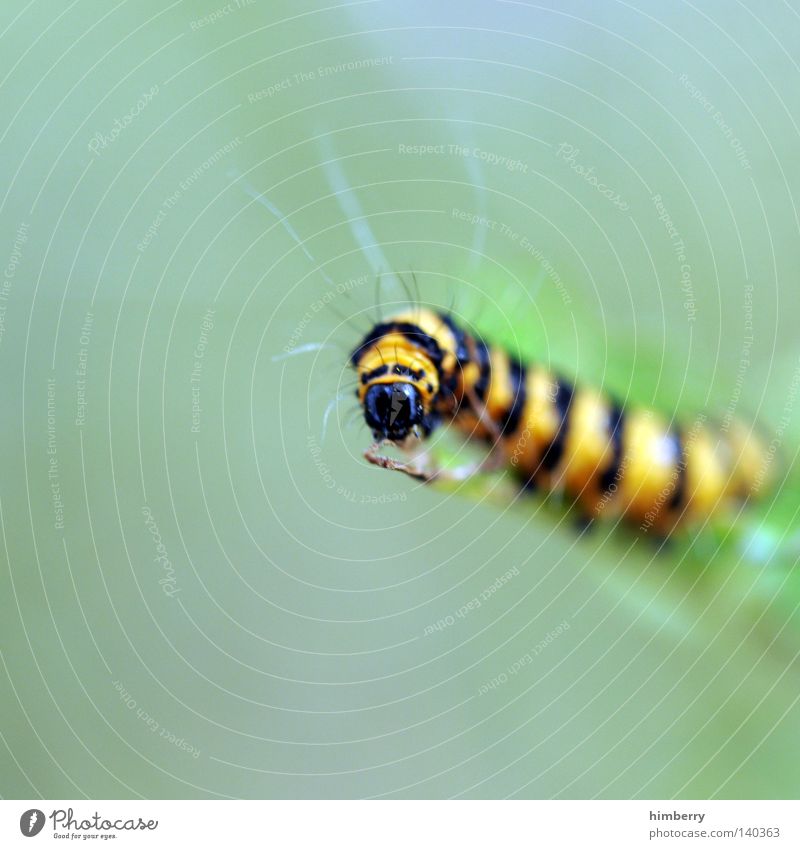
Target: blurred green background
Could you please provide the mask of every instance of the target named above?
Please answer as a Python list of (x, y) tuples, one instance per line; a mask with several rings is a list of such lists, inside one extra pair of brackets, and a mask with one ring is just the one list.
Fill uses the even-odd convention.
[[(790, 4), (559, 2), (396, 3), (178, 2), (76, 0), (63, 6), (5, 4), (0, 13), (2, 60), (0, 355), (3, 391), (0, 577), (0, 792), (5, 797), (796, 797), (800, 775), (797, 542), (798, 346), (800, 15)], [(679, 419), (735, 413), (777, 442), (778, 495), (741, 517), (657, 556), (652, 541), (606, 527), (579, 539), (569, 521), (534, 498), (509, 498), (505, 480), (448, 492), (368, 467), (360, 456), (369, 439), (354, 411), (346, 355), (383, 305), (406, 299), (396, 278), (376, 291), (375, 274), (414, 270), (424, 300), (446, 304), (497, 342)], [(274, 356), (314, 343), (333, 347), (281, 360)], [(325, 407), (347, 388), (322, 437)]]

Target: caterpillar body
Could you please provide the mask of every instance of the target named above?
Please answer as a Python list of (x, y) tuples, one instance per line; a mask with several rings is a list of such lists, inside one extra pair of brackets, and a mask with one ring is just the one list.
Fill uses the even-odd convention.
[(768, 463), (765, 445), (753, 430), (734, 422), (724, 433), (710, 426), (701, 415), (687, 431), (670, 425), (665, 418), (649, 410), (624, 408), (605, 393), (577, 386), (542, 365), (524, 363), (461, 328), (451, 315), (420, 307), (400, 312), (375, 325), (351, 354), (351, 364), (359, 372), (358, 399), (375, 442), (364, 454), (369, 461), (384, 468), (396, 469), (427, 481), (447, 474), (429, 466), (397, 461), (378, 452), (387, 443), (410, 453), (444, 421), (491, 446), (486, 460), (467, 474), (505, 464), (524, 485), (547, 492), (558, 490), (574, 505), (585, 522), (600, 517), (620, 517), (665, 537), (680, 525), (708, 516), (722, 504), (754, 495), (762, 489)]

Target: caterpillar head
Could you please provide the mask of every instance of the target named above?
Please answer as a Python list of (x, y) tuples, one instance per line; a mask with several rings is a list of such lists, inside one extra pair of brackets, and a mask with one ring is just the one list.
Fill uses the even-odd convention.
[(420, 437), (427, 432), (425, 411), (421, 395), (411, 382), (375, 383), (365, 393), (363, 406), (365, 419), (376, 440), (387, 440), (401, 444), (410, 437)]

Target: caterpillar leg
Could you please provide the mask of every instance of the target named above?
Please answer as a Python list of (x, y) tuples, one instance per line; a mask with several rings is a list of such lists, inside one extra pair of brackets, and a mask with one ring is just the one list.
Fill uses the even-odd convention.
[(372, 464), (382, 468), (401, 472), (415, 479), (425, 482), (431, 482), (439, 476), (440, 470), (434, 468), (427, 463), (427, 456), (422, 457), (423, 462), (405, 462), (396, 460), (379, 452), (383, 442), (374, 442), (364, 453), (365, 459)]
[(465, 396), (476, 416), (478, 421), (488, 432), (492, 436), (495, 443), (499, 442), (502, 436), (501, 431), (497, 423), (489, 414), (485, 405), (477, 396), (472, 386), (465, 387)]
[(382, 468), (399, 471), (415, 479), (428, 483), (439, 481), (457, 483), (467, 480), (475, 475), (499, 470), (505, 466), (505, 458), (502, 451), (495, 446), (479, 461), (462, 465), (452, 469), (443, 469), (436, 465), (428, 452), (424, 452), (411, 461), (400, 461), (379, 453), (382, 443), (377, 441), (365, 451), (364, 456), (369, 462)]

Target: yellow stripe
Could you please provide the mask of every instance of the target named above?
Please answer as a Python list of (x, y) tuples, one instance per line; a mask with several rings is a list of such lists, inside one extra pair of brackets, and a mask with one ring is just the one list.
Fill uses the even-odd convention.
[(610, 404), (601, 394), (590, 390), (578, 390), (569, 409), (564, 456), (562, 460), (564, 486), (569, 493), (580, 498), (583, 504), (592, 508), (593, 513), (599, 496), (599, 478), (613, 460), (613, 450), (610, 431)]
[[(360, 374), (366, 374), (384, 365), (388, 366), (389, 371), (380, 377), (371, 379), (367, 384), (359, 383), (359, 400), (363, 402), (364, 397), (369, 387), (376, 384), (396, 383), (412, 383), (422, 395), (423, 402), (428, 408), (439, 387), (437, 370), (427, 355), (413, 344), (405, 335), (397, 333), (391, 333), (378, 340), (372, 347), (365, 351), (359, 360), (358, 367)], [(395, 365), (405, 366), (415, 371), (424, 371), (422, 380), (416, 380), (406, 375), (398, 375), (391, 372)]]
[(670, 513), (668, 505), (680, 480), (679, 462), (681, 458), (668, 427), (662, 419), (650, 411), (632, 411), (628, 416), (624, 435), (622, 463), (624, 468), (619, 488), (619, 506), (628, 517), (636, 521), (647, 522), (659, 529)]
[(443, 353), (442, 370), (445, 376), (452, 375), (456, 367), (456, 341), (454, 335), (441, 316), (428, 309), (421, 308), (399, 313), (386, 320), (390, 322), (394, 321), (407, 323), (415, 325), (424, 333), (434, 339), (439, 346)]
[(698, 515), (707, 515), (714, 511), (725, 497), (729, 484), (729, 454), (725, 445), (703, 428), (688, 434), (684, 448), (686, 457), (686, 503), (687, 513)]
[(553, 440), (559, 425), (559, 416), (553, 400), (556, 384), (553, 376), (544, 370), (532, 366), (526, 373), (526, 400), (517, 431), (506, 440), (504, 446), (506, 454), (514, 465), (518, 467), (524, 475), (529, 476), (537, 469), (543, 449)]

